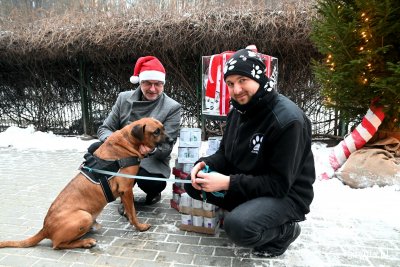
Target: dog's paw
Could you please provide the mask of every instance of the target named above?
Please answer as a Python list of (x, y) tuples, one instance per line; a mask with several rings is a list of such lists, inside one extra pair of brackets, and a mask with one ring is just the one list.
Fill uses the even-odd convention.
[(84, 241), (83, 246), (85, 248), (90, 248), (96, 246), (97, 242), (95, 239), (91, 238), (88, 238), (83, 240)]
[(142, 231), (146, 231), (152, 226), (149, 224), (139, 224), (137, 228), (139, 231), (144, 232)]
[(103, 226), (95, 221), (91, 227), (91, 231), (97, 231), (101, 229), (102, 227)]

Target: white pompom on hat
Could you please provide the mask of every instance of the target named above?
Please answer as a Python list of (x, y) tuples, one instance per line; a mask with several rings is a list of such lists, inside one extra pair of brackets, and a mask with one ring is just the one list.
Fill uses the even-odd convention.
[(133, 74), (130, 78), (130, 82), (134, 84), (138, 83), (144, 80), (154, 80), (161, 81), (165, 84), (165, 79), (166, 73), (164, 68), (162, 64), (156, 57), (152, 56), (144, 56), (146, 57), (141, 57), (137, 60), (136, 65), (135, 65)]
[(256, 53), (258, 53), (258, 49), (257, 49), (256, 45), (252, 44), (253, 45), (249, 45), (245, 48), (251, 50)]

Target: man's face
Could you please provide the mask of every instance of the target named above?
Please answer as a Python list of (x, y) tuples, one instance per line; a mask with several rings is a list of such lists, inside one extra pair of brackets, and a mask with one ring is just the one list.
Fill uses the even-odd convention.
[(144, 80), (140, 82), (140, 84), (141, 90), (145, 99), (149, 101), (151, 101), (155, 100), (163, 93), (164, 89), (164, 84), (162, 81), (152, 80)]
[(247, 104), (256, 93), (259, 88), (260, 84), (256, 82), (256, 81), (245, 76), (233, 74), (234, 75), (230, 75), (226, 78), (226, 82), (231, 98), (233, 99), (241, 105)]

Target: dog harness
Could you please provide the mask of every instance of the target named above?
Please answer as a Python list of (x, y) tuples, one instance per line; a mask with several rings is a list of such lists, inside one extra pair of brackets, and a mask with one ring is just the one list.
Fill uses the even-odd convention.
[(90, 181), (95, 184), (100, 184), (102, 188), (103, 192), (108, 203), (115, 201), (109, 182), (114, 176), (114, 175), (103, 174), (91, 171), (92, 168), (102, 170), (109, 171), (117, 173), (119, 169), (140, 164), (140, 158), (136, 157), (132, 157), (116, 160), (105, 160), (101, 159), (90, 153), (86, 153), (84, 156), (85, 160), (79, 168), (80, 172)]

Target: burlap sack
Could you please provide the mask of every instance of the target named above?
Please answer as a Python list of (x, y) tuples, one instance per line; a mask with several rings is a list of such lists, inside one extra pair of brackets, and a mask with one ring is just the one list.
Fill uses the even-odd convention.
[(335, 175), (344, 183), (353, 188), (364, 188), (376, 185), (380, 186), (393, 185), (400, 185), (400, 158), (396, 156), (400, 154), (400, 141), (395, 138), (390, 137), (379, 141), (352, 153), (340, 170)]

